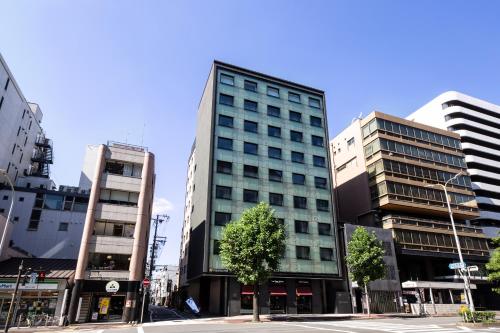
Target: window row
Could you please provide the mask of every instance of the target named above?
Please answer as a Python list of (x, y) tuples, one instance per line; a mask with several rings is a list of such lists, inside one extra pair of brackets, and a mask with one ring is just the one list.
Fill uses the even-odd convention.
[[(217, 173), (228, 174), (233, 174), (233, 164), (234, 163), (220, 160), (217, 160), (216, 169)], [(259, 167), (251, 165), (244, 164), (243, 169), (243, 176), (250, 178), (259, 178)], [(283, 182), (283, 174), (282, 170), (268, 169), (268, 180), (275, 182)], [(298, 173), (292, 173), (292, 183), (296, 185), (306, 185), (306, 175)], [(327, 179), (323, 177), (314, 176), (314, 184), (316, 188), (327, 189)]]
[[(235, 86), (234, 76), (228, 74), (220, 73), (220, 83), (228, 85)], [(254, 81), (250, 80), (244, 80), (244, 84), (243, 88), (248, 91), (254, 92), (258, 92), (258, 83)], [(280, 98), (280, 89), (276, 87), (267, 85), (267, 95), (276, 98)], [(288, 101), (295, 103), (301, 103), (301, 95), (297, 93), (292, 92), (288, 91)], [(308, 97), (308, 106), (315, 108), (321, 108), (321, 102), (319, 98)]]
[(93, 234), (94, 235), (112, 236), (119, 237), (133, 238), (135, 225), (134, 224), (110, 222), (102, 220), (96, 220), (95, 222)]
[[(233, 150), (233, 139), (222, 137), (218, 137), (217, 148), (225, 150)], [(243, 149), (244, 154), (256, 155), (260, 154), (259, 153), (258, 144), (253, 143), (249, 142), (244, 142)], [(267, 157), (274, 159), (282, 159), (282, 149), (277, 147), (268, 147), (267, 152)], [(305, 163), (305, 156), (303, 152), (291, 151), (291, 162), (303, 164)], [(317, 167), (326, 167), (326, 161), (325, 157), (316, 155), (312, 155), (312, 164)]]
[[(456, 244), (453, 235), (448, 234), (430, 233), (414, 231), (400, 230), (395, 229), (395, 238), (398, 243), (405, 243), (423, 245), (437, 246), (457, 249), (456, 248)], [(473, 237), (460, 236), (459, 239), (461, 248), (465, 249), (489, 251), (487, 240)]]
[(88, 197), (78, 197), (67, 195), (55, 194), (51, 194), (37, 193), (35, 199), (34, 208), (56, 210), (72, 211), (83, 212), (87, 212), (88, 201)]
[(412, 127), (398, 123), (378, 118), (371, 121), (362, 128), (363, 137), (365, 138), (377, 130), (381, 130), (404, 136), (432, 143), (450, 147), (456, 149), (461, 149), (460, 140), (447, 136)]
[(100, 192), (99, 202), (104, 203), (120, 205), (129, 206), (137, 206), (138, 202), (139, 194), (138, 192), (132, 192), (116, 190), (105, 189), (101, 189)]
[(104, 172), (111, 174), (130, 177), (140, 178), (142, 174), (142, 164), (129, 163), (118, 161), (108, 160), (110, 161), (106, 161), (105, 168)]
[[(219, 104), (234, 107), (234, 97), (230, 95), (220, 93), (219, 98)], [(246, 99), (245, 98), (243, 105), (244, 110), (254, 112), (258, 112), (258, 102)], [(271, 117), (281, 118), (281, 108), (276, 106), (271, 105), (267, 105), (267, 115)], [(291, 121), (301, 123), (303, 122), (302, 114), (299, 112), (293, 111), (289, 111), (288, 119)], [(314, 116), (310, 116), (309, 121), (310, 125), (316, 127), (323, 127), (322, 118)]]

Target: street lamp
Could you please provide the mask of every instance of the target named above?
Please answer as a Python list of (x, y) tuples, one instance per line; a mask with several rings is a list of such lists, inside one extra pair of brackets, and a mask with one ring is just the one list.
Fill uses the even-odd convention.
[(462, 175), (466, 175), (466, 173), (462, 170), (443, 184), (435, 184), (427, 185), (426, 187), (440, 186), (444, 190), (446, 199), (447, 206), (454, 235), (455, 240), (457, 247), (461, 268), (459, 270), (460, 274), (464, 281), (465, 289), (467, 294), (466, 297), (469, 301), (469, 306), (471, 311), (475, 311), (469, 282), (470, 282), (468, 278), (465, 274), (466, 268), (463, 258), (462, 254), (459, 240), (455, 225), (450, 203), (448, 195), (447, 188), (448, 183), (454, 180), (458, 177)]
[(7, 241), (6, 239), (7, 235), (7, 231), (8, 225), (10, 221), (10, 217), (12, 212), (15, 199), (15, 192), (13, 184), (5, 169), (0, 169), (0, 175), (3, 175), (7, 180), (11, 188), (12, 194), (12, 198), (6, 222), (3, 230), (2, 237), (0, 243), (0, 255), (2, 255), (5, 244)]

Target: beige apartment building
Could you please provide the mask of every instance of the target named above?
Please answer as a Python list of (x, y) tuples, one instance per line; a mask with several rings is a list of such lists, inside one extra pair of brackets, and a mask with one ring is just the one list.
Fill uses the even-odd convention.
[(139, 288), (144, 276), (155, 181), (154, 166), (154, 155), (144, 147), (108, 142), (108, 145), (88, 146), (79, 187), (91, 189), (89, 201), (75, 275), (75, 279), (68, 316), (70, 323), (93, 321), (120, 320), (127, 322), (135, 320), (140, 307)]
[[(460, 302), (463, 286), (457, 272), (449, 269), (447, 264), (459, 261), (448, 212), (444, 190), (435, 184), (443, 184), (457, 174), (462, 173), (448, 184), (447, 188), (464, 259), (468, 265), (478, 265), (481, 271), (471, 279), (475, 285), (474, 298), (477, 306), (490, 306), (495, 301), (490, 298), (491, 290), (484, 280), (484, 265), (490, 256), (486, 237), (480, 228), (471, 225), (468, 221), (479, 216), (476, 202), (458, 134), (374, 111), (363, 119), (358, 119), (331, 141), (330, 146), (333, 163), (333, 177), (338, 201), (340, 222), (386, 229), (391, 231), (395, 245), (400, 279), (404, 289), (405, 281), (429, 281), (434, 288), (427, 289), (422, 296), (423, 300), (451, 304)], [(403, 300), (409, 303), (415, 302), (414, 291), (403, 291)]]

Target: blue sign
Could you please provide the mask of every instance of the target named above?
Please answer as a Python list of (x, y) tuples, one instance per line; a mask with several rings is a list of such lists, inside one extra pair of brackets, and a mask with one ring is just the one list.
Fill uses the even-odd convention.
[(450, 263), (448, 267), (450, 268), (448, 269), (454, 269), (452, 270), (459, 269), (465, 269), (465, 263), (461, 263), (459, 262), (457, 263)]
[(200, 311), (199, 308), (195, 302), (192, 297), (190, 297), (185, 301), (188, 306), (193, 313), (195, 314), (199, 314)]

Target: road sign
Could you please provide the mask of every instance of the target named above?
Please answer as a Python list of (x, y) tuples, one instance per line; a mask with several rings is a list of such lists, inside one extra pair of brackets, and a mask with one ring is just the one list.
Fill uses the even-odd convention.
[(468, 266), (467, 268), (469, 272), (474, 272), (479, 270), (478, 266), (474, 265), (475, 266)]
[(449, 269), (454, 269), (452, 270), (459, 269), (465, 269), (465, 263), (461, 263), (460, 262), (456, 263), (450, 263), (449, 265)]
[(145, 287), (148, 287), (150, 284), (150, 280), (148, 278), (144, 278), (142, 284), (143, 282), (143, 286)]

